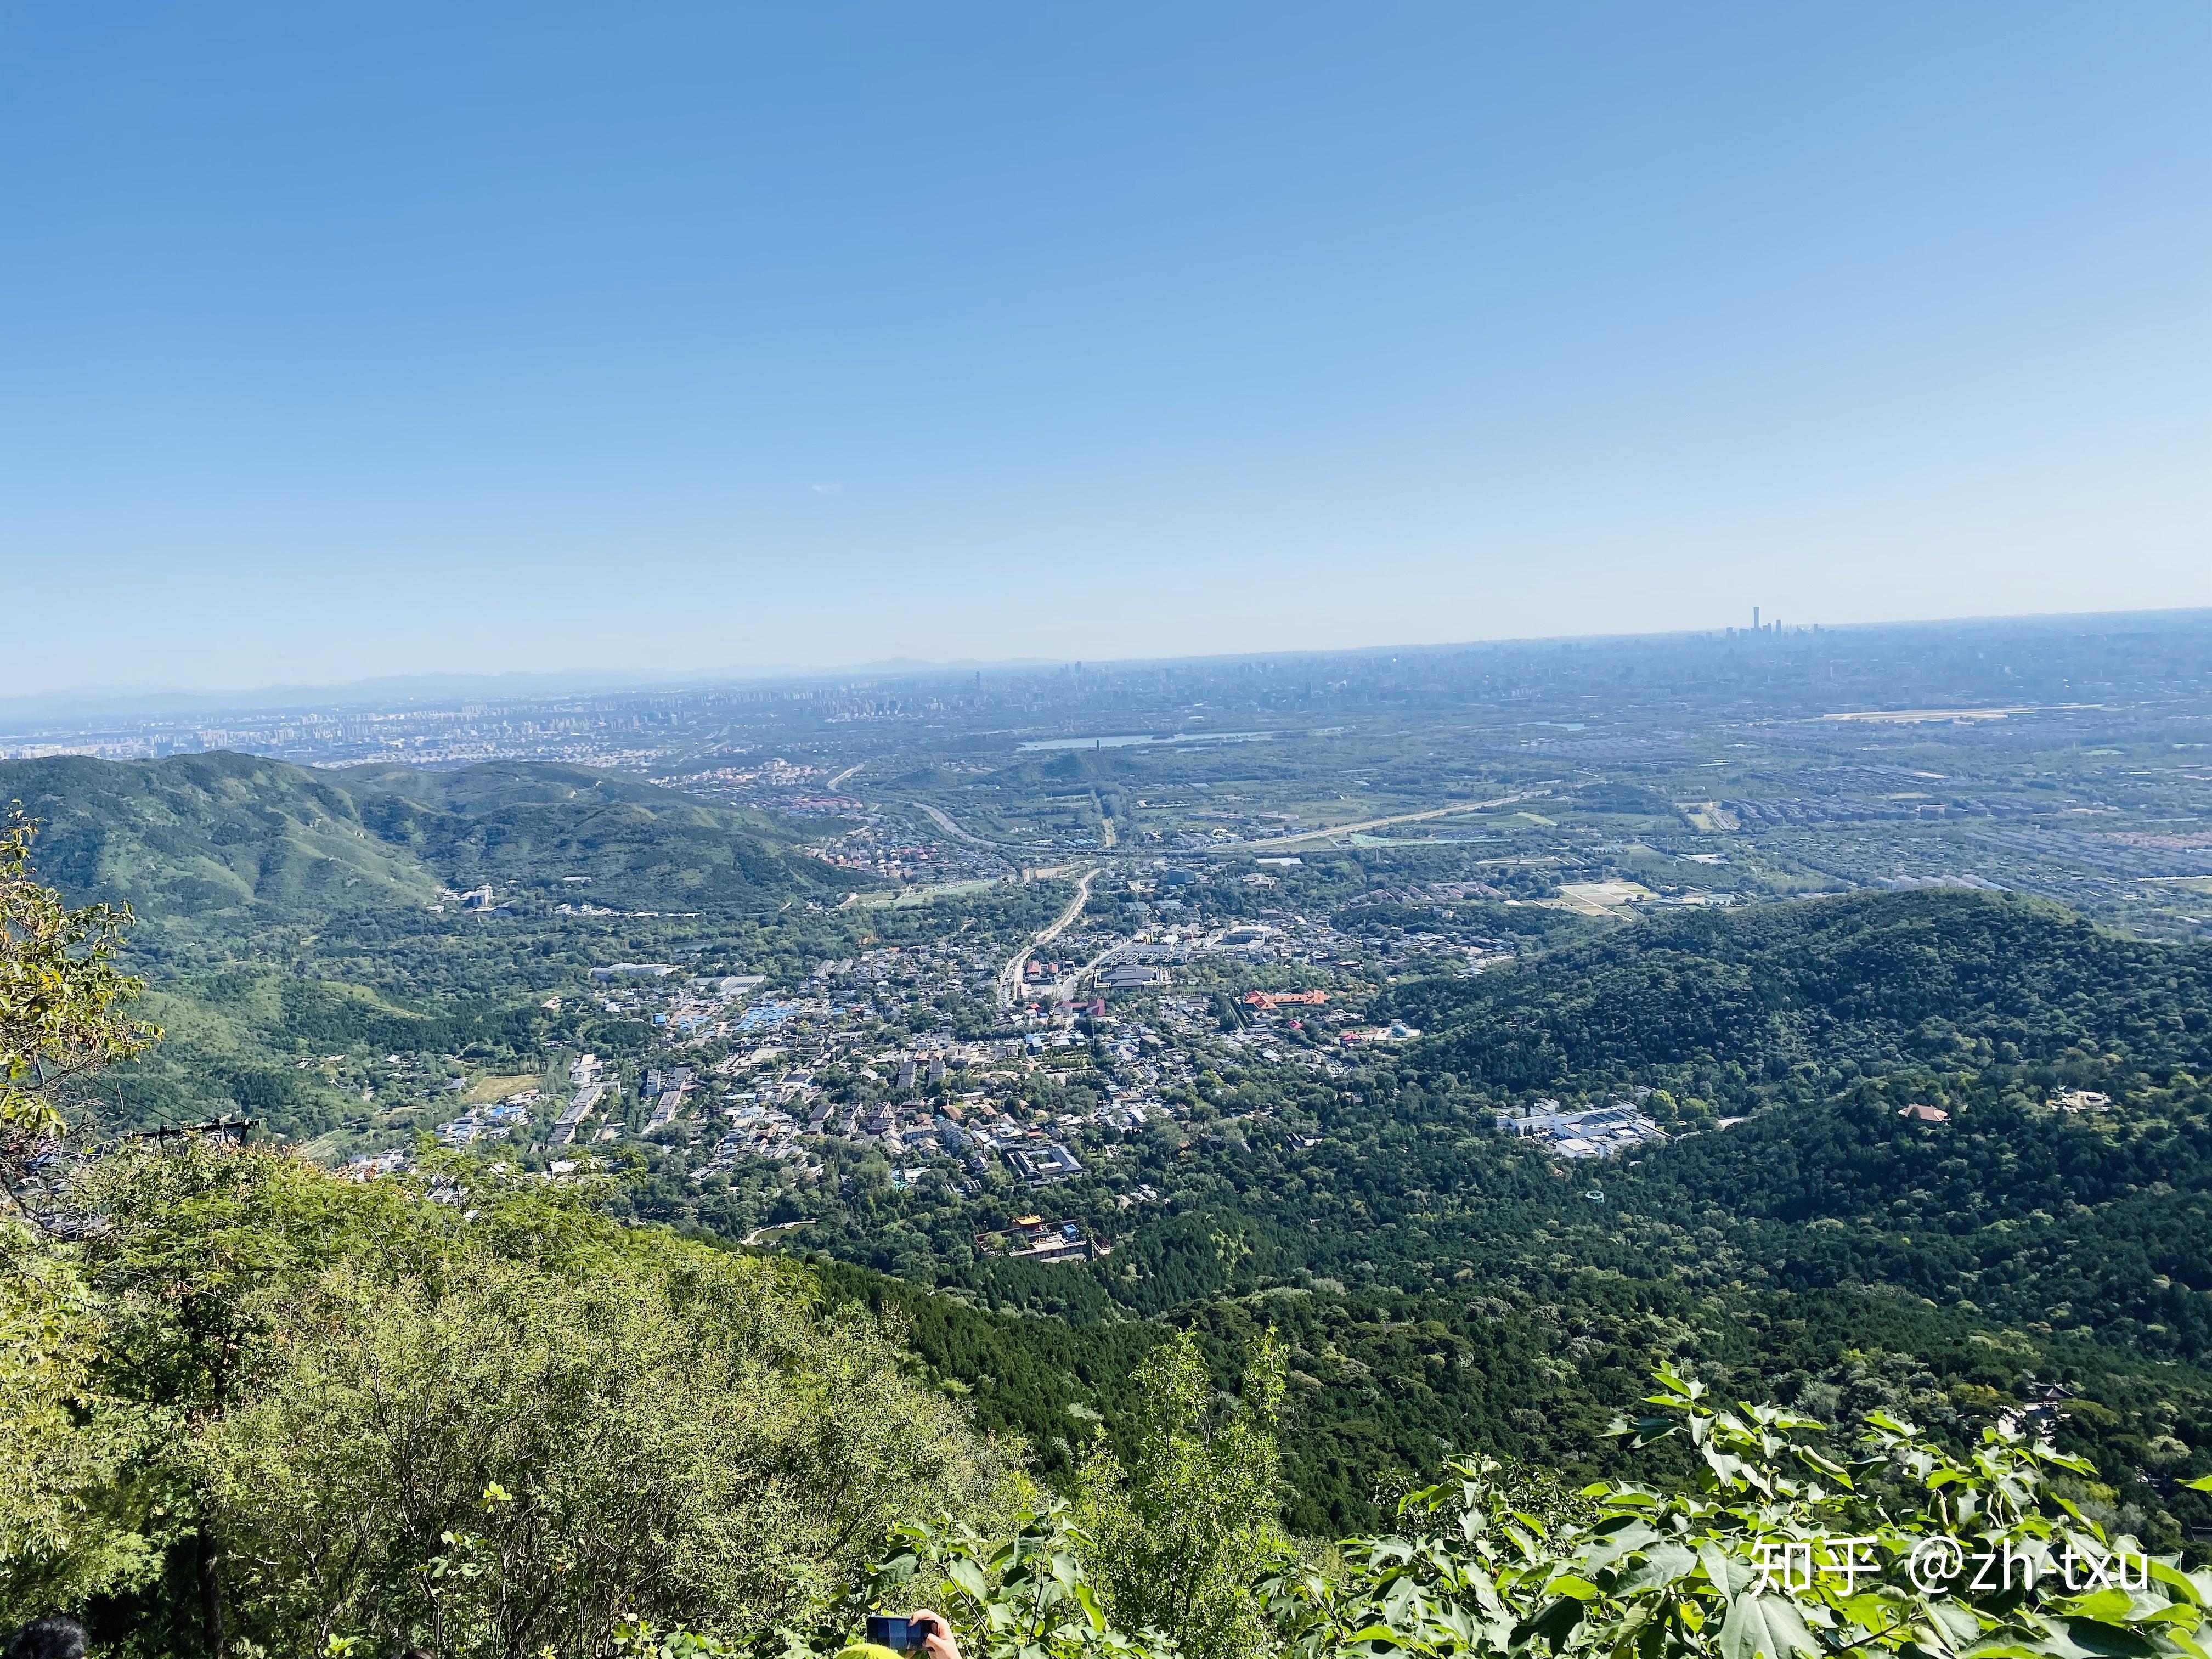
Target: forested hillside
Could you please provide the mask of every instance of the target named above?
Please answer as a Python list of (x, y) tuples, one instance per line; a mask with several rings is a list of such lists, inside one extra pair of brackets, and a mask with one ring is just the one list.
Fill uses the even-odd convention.
[[(1961, 1380), (1911, 1427), (1893, 1415), (1913, 1382), (1864, 1360), (1803, 1402), (1863, 1434), (1849, 1470), (1818, 1448), (1820, 1425), (1763, 1407), (1739, 1418), (1668, 1363), (1600, 1375), (1595, 1399), (1555, 1359), (1559, 1333), (1536, 1322), (1388, 1319), (1363, 1343), (1341, 1312), (1273, 1300), (1200, 1316), (1193, 1337), (1154, 1324), (1079, 1333), (982, 1315), (845, 1268), (816, 1272), (607, 1224), (591, 1180), (553, 1186), (459, 1161), (416, 1182), (344, 1183), (295, 1159), (205, 1144), (112, 1157), (79, 1173), (70, 1195), (101, 1224), (64, 1243), (0, 1221), (0, 1329), (40, 1334), (1, 1352), (0, 1618), (64, 1606), (86, 1616), (100, 1651), (139, 1656), (392, 1650), (403, 1641), (444, 1656), (832, 1653), (880, 1606), (945, 1607), (979, 1655), (1013, 1659), (1025, 1648), (1068, 1659), (1245, 1659), (1287, 1650), (1350, 1659), (1378, 1638), (1515, 1656), (1552, 1650), (1543, 1628), (1633, 1629), (1656, 1588), (1692, 1603), (1680, 1659), (1923, 1650), (1899, 1641), (1890, 1603), (1870, 1594), (1831, 1645), (1713, 1639), (1775, 1524), (1859, 1530), (1898, 1558), (1962, 1498), (2005, 1541), (2137, 1549), (2143, 1521), (2084, 1458), (1996, 1436), (1966, 1458), (1963, 1416), (2002, 1395)], [(2189, 1659), (2201, 1583), (2167, 1567), (2159, 1595), (2087, 1603), (1949, 1586), (1953, 1624), (2066, 1632), (2085, 1652)], [(1421, 1374), (1476, 1413), (1476, 1448), (1424, 1431), (1423, 1462), (1454, 1478), (1403, 1495), (1369, 1485), (1376, 1445), (1358, 1417), (1316, 1407), (1313, 1364), (1396, 1393)], [(1037, 1488), (1012, 1418), (960, 1376), (1015, 1359), (1006, 1390), (1090, 1439), (1080, 1465), (1047, 1463), (1065, 1498)], [(1325, 1464), (1347, 1504), (1387, 1499), (1428, 1567), (1408, 1579), (1402, 1537), (1316, 1546), (1346, 1505), (1315, 1505), (1310, 1475), (1284, 1488), (1282, 1452)], [(1500, 1468), (1466, 1451), (1516, 1439), (1535, 1419), (1559, 1449)], [(1495, 1613), (1480, 1647), (1453, 1599), (1479, 1562)], [(1527, 1540), (1492, 1587), (1485, 1533)], [(1641, 1523), (1677, 1509), (1694, 1551)], [(1113, 1405), (1109, 1416), (1064, 1389), (1088, 1382)], [(1632, 1427), (1618, 1414), (1657, 1375)]]
[(2082, 1046), (2141, 1067), (2204, 1067), (2212, 1061), (2212, 950), (2124, 938), (2045, 902), (1952, 889), (1814, 900), (1714, 914), (1676, 911), (1470, 981), (1431, 981), (1400, 991), (1396, 1009), (1430, 1033), (1422, 1066), (1505, 1093), (1639, 1082), (1731, 1103), (1764, 1098), (1808, 1067), (1830, 1079), (1911, 1065), (2056, 1060)]
[(260, 757), (220, 753), (147, 763), (112, 763), (73, 757), (0, 763), (0, 801), (15, 801), (46, 826), (39, 847), (41, 874), (76, 902), (130, 902), (141, 917), (133, 945), (149, 955), (199, 942), (237, 940), (257, 927), (341, 912), (434, 903), (445, 878), (406, 848), (384, 841), (362, 821), (360, 802), (335, 777)]
[(1761, 1116), (1726, 1131), (1676, 1143), (1612, 1184), (1620, 1206), (1700, 1232), (1719, 1218), (1736, 1269), (1796, 1290), (1884, 1285), (2046, 1334), (2068, 1330), (2139, 1353), (2205, 1364), (2212, 1349), (2212, 1097), (2201, 1088), (2150, 1092), (2111, 1116), (2062, 1114), (2015, 1088), (2000, 1091), (1978, 1085), (1942, 1092), (1951, 1121), (1924, 1124), (1899, 1117), (1899, 1091), (1868, 1091), (1849, 1100)]
[[(840, 896), (865, 883), (848, 872), (794, 854), (790, 836), (759, 816), (719, 809), (637, 781), (570, 766), (501, 763), (434, 774), (386, 765), (320, 773), (261, 757), (215, 752), (137, 763), (70, 757), (0, 763), (0, 803), (15, 800), (46, 825), (39, 847), (43, 874), (74, 899), (131, 902), (140, 915), (136, 947), (154, 959), (194, 963), (264, 953), (289, 930), (358, 921), (436, 905), (440, 890), (491, 884), (627, 908), (775, 907), (805, 896)], [(563, 890), (564, 877), (586, 880)]]
[(841, 894), (867, 884), (847, 871), (793, 855), (791, 830), (761, 814), (723, 809), (621, 775), (551, 764), (489, 763), (448, 772), (426, 772), (387, 766), (349, 769), (339, 774), (370, 834), (443, 872), (459, 886), (514, 884), (549, 890), (572, 876), (588, 877), (589, 896), (594, 903), (663, 908), (773, 908), (800, 896)]

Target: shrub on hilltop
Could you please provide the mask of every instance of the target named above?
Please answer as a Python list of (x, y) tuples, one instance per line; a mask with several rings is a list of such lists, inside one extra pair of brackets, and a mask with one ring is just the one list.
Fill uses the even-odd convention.
[[(80, 1198), (100, 1228), (80, 1244), (49, 1248), (76, 1276), (104, 1349), (80, 1391), (104, 1417), (136, 1425), (134, 1450), (96, 1470), (106, 1498), (58, 1551), (112, 1562), (104, 1578), (72, 1580), (119, 1652), (321, 1652), (334, 1636), (448, 1653), (603, 1653), (624, 1614), (669, 1619), (725, 1633), (799, 1620), (873, 1558), (892, 1523), (920, 1510), (978, 1513), (1015, 1477), (1006, 1450), (971, 1433), (951, 1401), (907, 1375), (896, 1333), (859, 1315), (826, 1310), (806, 1269), (613, 1224), (591, 1190), (474, 1168), (434, 1187), (347, 1182), (283, 1152), (196, 1146), (112, 1157), (84, 1177)], [(141, 1493), (136, 1545), (125, 1550), (88, 1522)], [(5, 1615), (27, 1614), (41, 1590), (12, 1575)]]

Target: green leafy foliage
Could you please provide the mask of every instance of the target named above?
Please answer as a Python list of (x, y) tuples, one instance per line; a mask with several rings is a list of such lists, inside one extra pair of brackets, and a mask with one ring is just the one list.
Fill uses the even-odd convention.
[(122, 1421), (159, 1429), (108, 1458), (107, 1487), (151, 1491), (173, 1525), (126, 1540), (151, 1566), (102, 1581), (92, 1613), (121, 1651), (194, 1653), (244, 1641), (273, 1651), (323, 1651), (333, 1639), (366, 1638), (378, 1650), (425, 1641), (441, 1655), (603, 1652), (625, 1615), (721, 1634), (804, 1616), (874, 1557), (894, 1521), (934, 1506), (977, 1515), (1009, 1477), (1011, 1452), (971, 1433), (954, 1403), (910, 1378), (894, 1330), (858, 1314), (831, 1314), (804, 1268), (614, 1225), (599, 1212), (603, 1183), (550, 1183), (459, 1163), (423, 1186), (345, 1182), (283, 1153), (196, 1146), (113, 1157), (90, 1172), (81, 1195), (106, 1224), (73, 1248), (104, 1341), (67, 1373), (78, 1397)]
[(144, 1450), (149, 1423), (100, 1386), (106, 1331), (99, 1307), (72, 1264), (44, 1247), (28, 1228), (0, 1220), (0, 1625), (143, 1583), (158, 1564), (160, 1523), (126, 1470)]
[(1859, 1455), (1846, 1466), (1810, 1443), (1818, 1424), (1770, 1407), (1715, 1407), (1700, 1383), (1662, 1367), (1650, 1415), (1618, 1431), (1634, 1445), (1680, 1435), (1695, 1452), (1695, 1481), (1663, 1486), (1599, 1482), (1566, 1501), (1532, 1506), (1487, 1463), (1461, 1463), (1455, 1481), (1410, 1492), (1401, 1504), (1403, 1533), (1344, 1545), (1343, 1570), (1285, 1572), (1271, 1587), (1270, 1607), (1288, 1650), (1303, 1655), (1603, 1654), (1613, 1659), (1712, 1655), (1720, 1659), (1789, 1659), (1856, 1652), (2075, 1659), (2088, 1654), (2200, 1659), (2199, 1632), (2212, 1577), (2147, 1554), (2135, 1539), (2111, 1536), (2063, 1495), (2054, 1477), (2091, 1474), (2087, 1463), (1994, 1426), (1962, 1455), (1881, 1413), (1868, 1416)]
[(897, 1383), (897, 1354), (877, 1328), (852, 1320), (817, 1326), (798, 1286), (779, 1286), (762, 1263), (682, 1252), (625, 1252), (580, 1285), (522, 1262), (459, 1261), (434, 1290), (416, 1280), (386, 1287), (362, 1277), (322, 1280), (287, 1322), (303, 1332), (276, 1376), (200, 1445), (216, 1519), (235, 1569), (229, 1592), (242, 1620), (270, 1636), (365, 1630), (382, 1641), (428, 1638), (442, 1653), (594, 1651), (624, 1612), (642, 1610), (726, 1632), (799, 1616), (915, 1505), (948, 1499), (965, 1509), (990, 1483), (949, 1406)]
[(1216, 1402), (1212, 1373), (1195, 1340), (1185, 1332), (1155, 1348), (1137, 1370), (1133, 1455), (1126, 1463), (1102, 1443), (1080, 1470), (1078, 1511), (1102, 1585), (1107, 1614), (1123, 1628), (1159, 1630), (1194, 1659), (1250, 1659), (1267, 1647), (1267, 1633), (1247, 1589), (1261, 1567), (1288, 1549), (1279, 1522), (1282, 1486), (1275, 1428), (1285, 1399), (1285, 1362), (1276, 1344), (1263, 1339), (1233, 1401)]
[(117, 960), (131, 911), (103, 902), (71, 909), (56, 891), (36, 880), (29, 859), (38, 825), (18, 809), (0, 823), (0, 1181), (7, 1181), (42, 1142), (51, 1141), (67, 1127), (64, 1108), (71, 1088), (97, 1071), (139, 1054), (161, 1036), (157, 1028), (129, 1018), (126, 1009), (143, 991), (143, 981), (123, 972)]
[[(1114, 1627), (1085, 1557), (1095, 1554), (1094, 1541), (1077, 1522), (1066, 1501), (1048, 1498), (1022, 1505), (1002, 1535), (983, 1533), (946, 1515), (934, 1521), (903, 1522), (891, 1531), (892, 1553), (862, 1580), (854, 1600), (866, 1607), (905, 1605), (918, 1599), (949, 1623), (963, 1653), (983, 1659), (1109, 1659), (1175, 1653), (1170, 1639), (1151, 1629), (1133, 1637)], [(827, 1633), (833, 1642), (844, 1626), (834, 1625)]]
[[(1643, 1417), (1610, 1430), (1630, 1455), (1684, 1447), (1687, 1468), (1660, 1480), (1608, 1480), (1574, 1490), (1546, 1472), (1461, 1460), (1443, 1482), (1408, 1492), (1398, 1504), (1399, 1530), (1295, 1553), (1279, 1547), (1236, 1556), (1246, 1638), (1255, 1650), (1301, 1659), (1452, 1659), (1452, 1656), (1604, 1656), (1604, 1659), (1818, 1659), (1860, 1652), (1950, 1659), (2197, 1659), (2211, 1577), (2106, 1529), (2068, 1494), (2094, 1468), (2007, 1426), (1990, 1426), (1968, 1448), (1948, 1446), (1886, 1413), (1868, 1413), (1847, 1462), (1822, 1450), (1820, 1424), (1771, 1406), (1716, 1404), (1703, 1382), (1662, 1364)], [(893, 1554), (860, 1581), (841, 1621), (784, 1646), (826, 1650), (870, 1607), (920, 1599), (945, 1612), (963, 1649), (1003, 1659), (1125, 1651), (1174, 1653), (1173, 1638), (1156, 1627), (1124, 1634), (1106, 1580), (1111, 1548), (1056, 1502), (1023, 1508), (1006, 1536), (945, 1521), (896, 1528)], [(1214, 1504), (1244, 1487), (1239, 1473), (1218, 1468), (1182, 1490), (1186, 1498)], [(1188, 1572), (1192, 1560), (1164, 1551), (1158, 1568)], [(1163, 1351), (1160, 1373), (1181, 1375), (1174, 1348)], [(1186, 1534), (1205, 1561), (1228, 1559)]]
[(161, 1034), (125, 1012), (143, 988), (115, 962), (131, 911), (101, 903), (73, 910), (35, 878), (28, 858), (37, 825), (17, 811), (0, 824), (0, 1190), (17, 1215), (0, 1218), (0, 1620), (53, 1601), (76, 1601), (140, 1581), (153, 1553), (142, 1500), (123, 1474), (144, 1426), (102, 1393), (96, 1380), (108, 1329), (75, 1263), (49, 1249), (37, 1229), (64, 1221), (43, 1177), (57, 1169), (73, 1092), (105, 1066), (142, 1052)]

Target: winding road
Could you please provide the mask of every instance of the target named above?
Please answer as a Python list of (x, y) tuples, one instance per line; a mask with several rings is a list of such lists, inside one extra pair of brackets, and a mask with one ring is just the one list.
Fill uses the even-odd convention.
[(1007, 961), (998, 977), (998, 1000), (1002, 1008), (1013, 1006), (1021, 982), (1022, 969), (1036, 949), (1052, 941), (1073, 923), (1087, 903), (1093, 883), (1101, 870), (1096, 866), (1085, 872), (1079, 880), (1077, 893), (1066, 908), (1050, 925), (1036, 933), (1030, 941)]

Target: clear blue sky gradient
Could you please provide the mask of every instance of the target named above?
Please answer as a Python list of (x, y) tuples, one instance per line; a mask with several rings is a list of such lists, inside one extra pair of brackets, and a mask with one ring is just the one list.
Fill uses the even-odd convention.
[(90, 684), (237, 686), (445, 670), (724, 668), (915, 658), (1128, 656), (1707, 626), (1766, 615), (1801, 622), (2212, 604), (2212, 6), (2185, 4), (1282, 4), (44, 5), (0, 15), (0, 545), (9, 604), (7, 693)]

